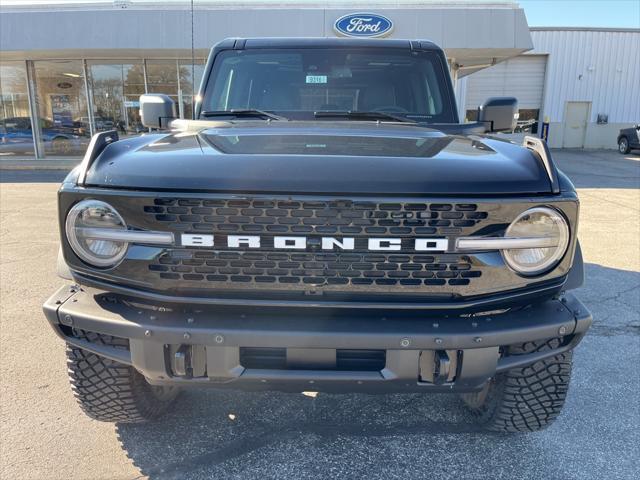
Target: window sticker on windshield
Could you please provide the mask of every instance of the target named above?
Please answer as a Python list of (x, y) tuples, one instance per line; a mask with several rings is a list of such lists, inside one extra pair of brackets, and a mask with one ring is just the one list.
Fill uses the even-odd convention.
[(327, 82), (327, 76), (325, 75), (307, 75), (306, 78), (306, 83), (309, 84), (326, 84)]

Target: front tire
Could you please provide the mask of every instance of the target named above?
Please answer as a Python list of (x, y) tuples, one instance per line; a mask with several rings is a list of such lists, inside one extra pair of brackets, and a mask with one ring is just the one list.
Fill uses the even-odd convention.
[[(177, 388), (153, 386), (146, 382), (145, 378), (132, 367), (97, 355), (77, 347), (67, 344), (67, 363), (70, 382), (75, 396), (84, 413), (95, 420), (106, 422), (141, 423), (157, 418), (169, 408), (178, 393)], [(74, 331), (78, 336), (93, 343), (98, 343), (112, 347), (128, 349), (128, 340), (100, 334)]]
[[(498, 374), (487, 383), (482, 391), (462, 395), (464, 401), (474, 414), (479, 424), (486, 430), (498, 432), (529, 432), (542, 430), (550, 425), (561, 412), (567, 395), (572, 367), (572, 352), (569, 351), (521, 368), (515, 368), (504, 373)], [(562, 342), (559, 337), (547, 341), (531, 342), (508, 347), (508, 355), (518, 355), (558, 348)]]
[(623, 137), (619, 139), (618, 144), (618, 149), (621, 154), (627, 154), (631, 151), (627, 137)]

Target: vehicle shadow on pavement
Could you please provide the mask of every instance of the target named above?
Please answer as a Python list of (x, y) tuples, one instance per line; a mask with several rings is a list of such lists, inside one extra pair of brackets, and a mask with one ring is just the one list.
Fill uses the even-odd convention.
[(210, 467), (250, 453), (263, 447), (311, 436), (326, 441), (344, 437), (393, 437), (445, 433), (449, 434), (479, 432), (471, 416), (457, 396), (412, 394), (375, 395), (353, 394), (334, 395), (320, 393), (314, 398), (299, 394), (272, 392), (255, 393), (208, 390), (186, 390), (181, 394), (171, 413), (154, 423), (138, 425), (117, 424), (117, 434), (124, 450), (143, 474), (153, 478), (184, 478), (189, 472), (204, 466)]

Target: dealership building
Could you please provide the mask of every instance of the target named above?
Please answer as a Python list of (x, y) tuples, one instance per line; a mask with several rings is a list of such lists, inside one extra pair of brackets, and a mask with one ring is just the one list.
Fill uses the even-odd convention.
[(460, 118), (474, 121), (478, 105), (491, 96), (517, 96), (520, 110), (519, 128), (537, 133), (541, 122), (549, 122), (548, 142), (555, 148), (615, 148), (618, 129), (640, 122), (640, 29), (529, 28), (524, 10), (515, 2), (428, 2), (414, 0), (382, 1), (285, 1), (250, 0), (194, 1), (193, 16), (188, 1), (119, 0), (84, 2), (3, 2), (0, 12), (0, 160), (49, 159), (82, 155), (92, 133), (116, 128), (125, 136), (143, 132), (139, 114), (139, 96), (144, 93), (166, 93), (176, 100), (179, 116), (189, 119), (209, 48), (225, 37), (327, 37), (351, 35), (340, 20), (352, 16), (383, 18), (384, 28), (374, 24), (375, 36), (390, 38), (430, 39), (444, 48), (456, 90)]

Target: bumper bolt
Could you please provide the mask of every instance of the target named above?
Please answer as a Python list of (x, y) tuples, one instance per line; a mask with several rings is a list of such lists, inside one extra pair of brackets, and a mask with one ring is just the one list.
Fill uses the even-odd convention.
[(435, 343), (439, 345), (443, 343), (443, 340), (441, 338), (437, 338), (433, 341), (435, 341)]
[(402, 347), (406, 347), (410, 346), (410, 339), (406, 338), (402, 338), (400, 342), (400, 344)]
[(567, 330), (566, 326), (561, 326), (558, 331), (559, 335), (563, 336), (564, 335), (566, 334)]
[(224, 337), (221, 335), (216, 335), (214, 339), (216, 343), (220, 344), (224, 342)]
[(438, 322), (434, 322), (433, 325), (434, 328), (438, 328), (439, 327), (439, 323)]
[(73, 320), (71, 316), (69, 315), (65, 315), (64, 320), (68, 325), (72, 325), (73, 324)]
[(482, 338), (480, 337), (475, 337), (474, 340), (475, 343), (480, 343), (482, 342)]
[(144, 334), (146, 337), (150, 337), (152, 334), (153, 333), (149, 330), (145, 330)]
[(188, 318), (187, 319), (187, 323), (191, 324), (194, 323), (194, 318), (190, 317)]
[(191, 335), (187, 332), (185, 332), (183, 336), (183, 337), (185, 340), (189, 340), (191, 337)]

